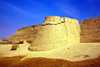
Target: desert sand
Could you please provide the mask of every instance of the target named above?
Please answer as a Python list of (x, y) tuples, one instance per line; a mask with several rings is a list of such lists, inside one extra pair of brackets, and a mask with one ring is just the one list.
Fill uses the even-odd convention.
[(22, 59), (23, 60), (26, 58), (40, 57), (47, 58), (61, 59), (69, 61), (80, 61), (84, 60), (97, 58), (100, 54), (100, 43), (81, 43), (71, 44), (60, 48), (47, 51), (30, 51), (26, 48), (28, 48), (30, 44), (26, 43), (27, 44), (20, 44), (19, 48), (17, 50), (11, 51), (11, 49), (12, 45), (0, 45), (0, 54), (2, 54), (2, 56), (6, 57), (21, 56), (27, 56)]

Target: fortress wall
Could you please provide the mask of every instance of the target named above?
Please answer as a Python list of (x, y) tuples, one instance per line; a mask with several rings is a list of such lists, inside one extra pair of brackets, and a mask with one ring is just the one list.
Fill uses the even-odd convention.
[(29, 26), (18, 29), (16, 33), (22, 32), (20, 33), (24, 32), (31, 31), (35, 29), (39, 29), (41, 26), (41, 24), (36, 25), (30, 26)]
[(80, 33), (79, 35), (80, 31), (80, 27), (78, 21), (79, 20), (73, 19), (72, 19), (65, 17), (65, 21), (66, 27), (68, 34), (68, 44), (75, 43), (79, 43), (80, 41)]
[(83, 21), (82, 21), (80, 26), (81, 30), (80, 37), (80, 42), (83, 43), (96, 43), (100, 42), (100, 17), (97, 17), (93, 18), (87, 19)]
[(34, 30), (35, 29), (40, 29), (42, 24), (40, 24), (32, 26)]
[(23, 42), (25, 40), (30, 43), (32, 42), (35, 37), (38, 30), (41, 26), (41, 24), (37, 25), (35, 25), (22, 28), (18, 29), (17, 32), (10, 37), (9, 37), (3, 39), (8, 41), (5, 42), (12, 43), (16, 43)]

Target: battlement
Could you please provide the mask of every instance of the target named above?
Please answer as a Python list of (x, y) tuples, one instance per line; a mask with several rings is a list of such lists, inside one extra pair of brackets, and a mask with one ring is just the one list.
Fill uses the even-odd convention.
[(59, 16), (47, 16), (47, 18), (46, 16), (43, 24), (49, 23), (54, 24), (60, 23), (64, 21), (64, 20), (63, 16), (61, 19)]
[(62, 17), (62, 18), (59, 16), (49, 16), (45, 17), (45, 19), (43, 23), (44, 24), (46, 25), (51, 24), (49, 25), (59, 24), (64, 22), (68, 22), (66, 23), (71, 22), (69, 23), (74, 22), (78, 22), (78, 20), (69, 18), (67, 17)]

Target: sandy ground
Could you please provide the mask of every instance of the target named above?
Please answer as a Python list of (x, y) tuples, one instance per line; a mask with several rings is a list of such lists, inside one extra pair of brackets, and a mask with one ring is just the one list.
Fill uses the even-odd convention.
[(28, 48), (30, 44), (20, 44), (20, 46), (17, 50), (13, 51), (11, 51), (11, 49), (12, 45), (0, 45), (0, 55), (7, 57), (18, 56), (27, 56), (22, 59), (23, 60), (26, 58), (38, 57), (49, 58), (61, 59), (71, 61), (80, 61), (84, 60), (97, 58), (100, 54), (100, 43), (74, 43), (76, 44), (71, 44), (63, 47), (52, 50), (46, 51), (29, 51)]

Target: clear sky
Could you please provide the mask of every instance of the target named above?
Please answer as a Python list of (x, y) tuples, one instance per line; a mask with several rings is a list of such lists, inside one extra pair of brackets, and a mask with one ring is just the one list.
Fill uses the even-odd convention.
[(1, 40), (6, 37), (12, 36), (13, 34), (17, 32), (17, 29), (28, 26), (33, 25), (39, 24), (43, 23), (45, 17), (48, 16), (54, 16), (67, 17), (79, 20), (79, 24), (80, 24), (82, 20), (89, 18), (98, 17), (100, 17), (100, 0), (0, 0), (0, 38)]

